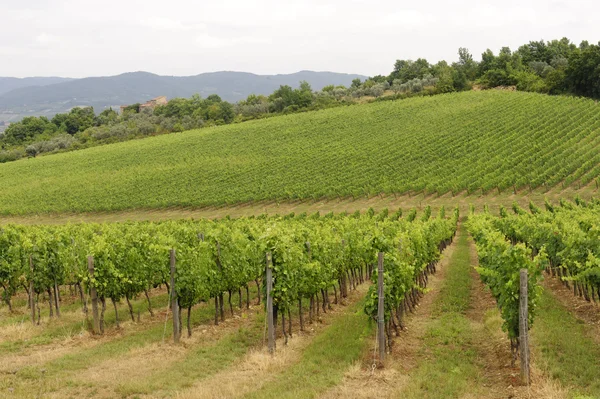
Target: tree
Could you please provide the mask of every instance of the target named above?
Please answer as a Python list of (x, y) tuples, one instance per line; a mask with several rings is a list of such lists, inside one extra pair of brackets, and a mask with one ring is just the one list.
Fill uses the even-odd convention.
[(68, 116), (68, 114), (56, 114), (51, 120), (51, 121), (57, 128), (61, 128), (63, 125)]
[(561, 94), (567, 91), (566, 83), (566, 68), (555, 68), (547, 74), (545, 78), (546, 86), (549, 94)]
[(484, 75), (482, 76), (481, 81), (486, 87), (490, 88), (494, 87), (511, 85), (513, 83), (505, 69), (498, 69), (494, 69), (486, 71)]
[(600, 98), (600, 45), (590, 45), (583, 50), (574, 51), (569, 61), (569, 65), (566, 71), (566, 80), (571, 91), (576, 94), (596, 98)]
[(468, 49), (461, 47), (458, 51), (459, 56), (459, 60), (457, 64), (453, 65), (454, 68), (460, 70), (468, 80), (473, 80), (476, 78), (477, 70), (477, 63), (473, 60), (473, 56), (471, 54)]
[(426, 75), (432, 73), (431, 66), (426, 59), (420, 58), (415, 61), (409, 60), (397, 60), (394, 66), (394, 70), (390, 75), (389, 79), (393, 81), (393, 79), (400, 79), (403, 83), (413, 79), (422, 79)]
[(370, 79), (377, 83), (383, 83), (388, 81), (388, 78), (385, 76), (381, 75), (377, 75), (370, 78)]
[(379, 97), (384, 94), (385, 88), (383, 84), (375, 84), (371, 89), (371, 93), (375, 98)]
[(489, 48), (481, 55), (482, 59), (479, 64), (478, 71), (478, 76), (482, 76), (488, 71), (497, 68), (496, 58), (493, 52)]
[(231, 103), (223, 101), (218, 105), (220, 106), (221, 118), (225, 123), (230, 123), (234, 120), (235, 116), (233, 105)]
[(78, 107), (74, 107), (70, 112), (64, 122), (66, 128), (66, 132), (72, 135), (76, 133), (85, 131), (88, 128), (94, 126), (95, 115), (92, 107), (86, 107), (82, 108)]
[(22, 121), (11, 124), (6, 130), (4, 134), (3, 141), (10, 145), (19, 145), (29, 143), (38, 137), (44, 135), (48, 136), (56, 131), (56, 126), (49, 121), (46, 117), (25, 117)]
[(123, 108), (123, 114), (128, 113), (139, 113), (140, 111), (140, 103), (137, 103), (130, 105)]
[(220, 96), (216, 94), (212, 94), (208, 96), (206, 100), (211, 103), (218, 103), (222, 102), (222, 100)]
[(313, 100), (313, 94), (312, 89), (310, 85), (307, 81), (301, 81), (299, 90), (295, 90), (296, 94), (295, 103), (297, 105), (301, 108), (307, 107), (311, 105)]
[(353, 79), (351, 84), (351, 88), (360, 88), (360, 87), (362, 83), (360, 79), (358, 78), (354, 78), (356, 79)]
[(547, 58), (545, 61), (551, 64), (553, 59), (558, 58), (562, 58), (567, 59), (571, 54), (578, 47), (567, 38), (563, 37), (562, 39), (558, 40), (553, 40), (547, 43)]
[(403, 90), (402, 83), (403, 82), (399, 79), (394, 79), (392, 84), (391, 88), (394, 92), (396, 96)]
[(102, 111), (95, 119), (95, 124), (96, 126), (107, 125), (114, 122), (118, 119), (118, 114), (111, 108)]
[(537, 61), (548, 62), (548, 49), (546, 44), (543, 39), (539, 41), (531, 41), (527, 44), (520, 47), (517, 51), (522, 57), (523, 61), (526, 65), (533, 61)]

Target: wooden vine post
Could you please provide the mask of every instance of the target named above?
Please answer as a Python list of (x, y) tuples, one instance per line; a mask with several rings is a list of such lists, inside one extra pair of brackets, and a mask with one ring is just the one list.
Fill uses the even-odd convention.
[(275, 333), (273, 311), (273, 302), (272, 291), (273, 287), (272, 268), (272, 263), (271, 254), (269, 251), (266, 255), (266, 276), (267, 312), (268, 336), (268, 347), (269, 353), (273, 354), (275, 349)]
[(97, 291), (92, 281), (94, 278), (94, 261), (93, 256), (88, 256), (87, 261), (88, 259), (88, 269), (90, 280), (89, 286), (90, 288), (90, 294), (92, 305), (93, 326), (93, 330), (94, 334), (100, 334), (101, 332), (100, 328)]
[(530, 382), (530, 358), (528, 335), (528, 269), (520, 269), (520, 288), (519, 295), (520, 299), (519, 312), (519, 340), (520, 348), (521, 370), (521, 374), (524, 384), (525, 382), (528, 386)]
[(174, 343), (179, 343), (181, 333), (181, 329), (179, 323), (180, 319), (179, 314), (179, 307), (175, 284), (176, 258), (176, 253), (174, 249), (170, 249), (170, 279), (171, 295), (170, 299), (171, 303), (173, 320), (173, 333)]
[(34, 267), (33, 262), (32, 255), (30, 255), (29, 260), (30, 265), (31, 277), (29, 283), (29, 303), (31, 311), (31, 314), (32, 324), (35, 325), (35, 317), (36, 313), (35, 310), (34, 289), (34, 284), (33, 280), (34, 274)]
[(383, 259), (383, 253), (379, 251), (378, 256), (378, 310), (377, 325), (378, 323), (377, 337), (379, 353), (379, 359), (380, 363), (383, 363), (385, 356), (385, 346), (386, 344), (385, 327), (384, 294), (384, 286)]

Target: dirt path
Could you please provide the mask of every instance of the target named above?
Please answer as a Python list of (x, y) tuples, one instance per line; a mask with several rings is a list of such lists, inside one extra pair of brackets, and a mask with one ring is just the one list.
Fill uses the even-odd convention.
[[(187, 337), (187, 331), (183, 332), (180, 345), (173, 345), (170, 334), (166, 337), (165, 342), (152, 342), (106, 359), (96, 363), (87, 368), (85, 374), (75, 374), (70, 378), (71, 386), (79, 387), (92, 386), (94, 391), (107, 393), (104, 397), (108, 398), (126, 395), (130, 391), (134, 392), (138, 386), (155, 384), (157, 389), (162, 376), (167, 370), (177, 368), (179, 364), (184, 364), (187, 358), (200, 351), (216, 351), (224, 341), (231, 340), (242, 327), (259, 331), (258, 319), (262, 313), (262, 306), (253, 306), (249, 309), (241, 311), (236, 310), (233, 317), (229, 316), (217, 326), (210, 324), (202, 324), (194, 327), (192, 337)], [(67, 386), (66, 389), (57, 392), (56, 397), (66, 397), (74, 394)], [(96, 393), (94, 397), (102, 397)]]
[(255, 215), (266, 213), (273, 214), (300, 213), (304, 212), (311, 213), (318, 211), (322, 213), (332, 212), (353, 212), (357, 210), (365, 211), (370, 207), (377, 209), (416, 208), (420, 210), (429, 204), (436, 212), (442, 205), (448, 209), (459, 205), (462, 213), (467, 214), (471, 205), (481, 210), (486, 204), (492, 210), (501, 206), (510, 207), (515, 201), (525, 208), (531, 200), (541, 206), (546, 198), (555, 203), (561, 198), (574, 198), (578, 196), (586, 200), (595, 196), (599, 193), (592, 182), (588, 185), (579, 189), (572, 185), (563, 189), (560, 184), (548, 191), (536, 189), (531, 192), (525, 189), (519, 191), (515, 195), (511, 189), (498, 194), (493, 191), (483, 196), (479, 192), (468, 195), (464, 192), (454, 196), (449, 193), (439, 196), (435, 194), (412, 193), (389, 195), (378, 195), (367, 198), (363, 197), (351, 198), (335, 198), (315, 200), (281, 201), (269, 201), (242, 203), (233, 205), (198, 208), (186, 208), (176, 207), (152, 209), (137, 209), (112, 212), (44, 214), (17, 216), (0, 216), (0, 225), (9, 223), (26, 224), (64, 224), (70, 222), (120, 222), (130, 220), (165, 220), (189, 218), (221, 218), (226, 216), (237, 217)]

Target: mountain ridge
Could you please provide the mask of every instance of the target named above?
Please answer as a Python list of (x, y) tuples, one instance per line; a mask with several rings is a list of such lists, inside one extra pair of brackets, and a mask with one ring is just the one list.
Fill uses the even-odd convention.
[(25, 87), (38, 86), (45, 86), (63, 82), (75, 80), (76, 79), (71, 78), (51, 76), (46, 77), (42, 76), (27, 77), (23, 78), (9, 77), (4, 77), (0, 76), (0, 96), (13, 90)]
[(144, 71), (128, 72), (117, 75), (81, 78), (45, 85), (34, 85), (26, 87), (19, 87), (7, 92), (0, 94), (0, 121), (3, 114), (20, 115), (52, 116), (57, 113), (65, 112), (76, 106), (93, 106), (97, 112), (108, 107), (141, 102), (163, 94), (169, 98), (180, 97), (189, 97), (197, 93), (204, 97), (213, 94), (217, 94), (227, 101), (235, 102), (244, 99), (250, 94), (270, 94), (281, 85), (298, 86), (300, 81), (307, 80), (316, 91), (329, 84), (347, 86), (356, 78), (363, 79), (367, 76), (325, 71), (311, 71), (303, 70), (291, 74), (259, 75), (248, 72), (226, 71), (217, 71), (188, 76), (166, 76)]

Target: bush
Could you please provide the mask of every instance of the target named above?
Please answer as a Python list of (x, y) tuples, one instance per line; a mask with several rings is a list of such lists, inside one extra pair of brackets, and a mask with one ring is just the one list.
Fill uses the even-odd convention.
[(521, 91), (537, 92), (542, 93), (548, 93), (548, 88), (544, 80), (539, 76), (537, 74), (525, 71), (522, 71), (513, 76), (515, 77), (517, 89)]
[(24, 150), (20, 149), (14, 149), (16, 150), (4, 151), (0, 151), (0, 163), (11, 162), (22, 158), (26, 156), (26, 154)]
[(501, 86), (507, 86), (512, 85), (515, 83), (504, 69), (493, 69), (489, 70), (481, 77), (480, 82), (484, 88), (491, 88)]
[(149, 135), (156, 132), (157, 129), (156, 129), (155, 125), (154, 125), (148, 121), (144, 121), (137, 122), (137, 128), (140, 134), (145, 135)]
[(77, 142), (77, 140), (71, 136), (66, 134), (64, 134), (55, 137), (49, 140), (46, 140), (33, 143), (25, 148), (25, 153), (30, 157), (34, 157), (42, 153), (47, 153), (71, 148), (73, 144)]

